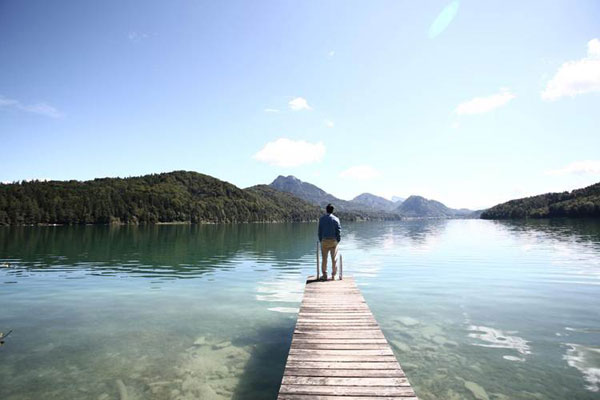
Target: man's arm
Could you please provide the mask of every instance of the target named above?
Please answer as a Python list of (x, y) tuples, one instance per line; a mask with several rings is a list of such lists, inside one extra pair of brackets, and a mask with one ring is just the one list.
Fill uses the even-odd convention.
[(339, 243), (341, 240), (341, 225), (338, 219), (337, 221), (336, 219), (335, 224), (335, 229), (336, 239)]
[(320, 243), (322, 241), (323, 231), (323, 223), (322, 225), (321, 220), (319, 220), (318, 231), (318, 238)]

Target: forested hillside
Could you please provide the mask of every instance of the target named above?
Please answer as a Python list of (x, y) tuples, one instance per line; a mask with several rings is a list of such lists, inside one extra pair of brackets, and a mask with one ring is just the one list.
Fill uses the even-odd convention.
[(0, 225), (33, 224), (89, 224), (183, 222), (197, 223), (290, 221), (317, 220), (321, 212), (319, 208), (293, 196), (260, 186), (243, 190), (233, 185), (210, 176), (194, 172), (178, 171), (174, 172), (127, 178), (106, 178), (87, 181), (37, 181), (8, 184), (0, 184)]
[(582, 189), (574, 190), (570, 192), (550, 193), (514, 200), (497, 205), (483, 212), (480, 218), (487, 219), (506, 219), (529, 218), (564, 217), (600, 217), (600, 183), (598, 183)]

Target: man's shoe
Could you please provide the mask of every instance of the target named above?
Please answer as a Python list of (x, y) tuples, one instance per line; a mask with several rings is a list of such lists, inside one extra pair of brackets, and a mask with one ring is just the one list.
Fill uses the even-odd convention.
[(335, 275), (332, 275), (332, 276), (331, 280), (334, 281), (335, 279)]
[(322, 275), (320, 279), (322, 281), (327, 281), (327, 275)]

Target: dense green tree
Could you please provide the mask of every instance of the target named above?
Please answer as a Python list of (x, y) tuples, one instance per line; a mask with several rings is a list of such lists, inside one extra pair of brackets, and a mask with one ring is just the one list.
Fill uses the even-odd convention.
[(544, 218), (555, 217), (600, 217), (600, 182), (582, 189), (574, 190), (570, 192), (550, 193), (511, 201), (497, 205), (483, 212), (480, 218), (490, 219)]
[(275, 190), (266, 186), (259, 186), (243, 190), (233, 185), (209, 176), (193, 172), (178, 171), (170, 173), (157, 174), (127, 178), (106, 178), (87, 181), (37, 181), (0, 184), (0, 225), (38, 224), (96, 224), (123, 223), (127, 224), (168, 222), (211, 223), (289, 221), (303, 221), (316, 220), (321, 214), (319, 208), (295, 197)]

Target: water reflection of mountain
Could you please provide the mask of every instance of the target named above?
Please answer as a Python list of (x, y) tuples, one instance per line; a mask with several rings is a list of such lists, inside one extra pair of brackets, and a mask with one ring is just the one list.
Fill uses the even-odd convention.
[(315, 253), (316, 225), (305, 223), (291, 223), (287, 224), (174, 225), (126, 226), (72, 226), (50, 227), (9, 227), (0, 229), (0, 259), (17, 260), (19, 265), (36, 269), (90, 267), (100, 270), (116, 270), (130, 272), (151, 273), (155, 271), (154, 275), (186, 277), (193, 276), (218, 268), (226, 268), (241, 254), (257, 260), (272, 263), (276, 266), (298, 261), (306, 255)]
[(355, 241), (355, 246), (360, 249), (367, 250), (377, 247), (386, 247), (386, 243), (391, 237), (396, 242), (404, 240), (412, 247), (419, 247), (426, 244), (443, 233), (449, 221), (442, 219), (420, 219), (416, 220), (405, 220), (401, 222), (366, 222), (350, 223), (345, 225), (344, 229), (347, 239)]
[(315, 254), (317, 238), (317, 227), (316, 223), (287, 223), (283, 224), (261, 224), (245, 225), (251, 229), (245, 232), (246, 241), (243, 250), (248, 251), (259, 260), (267, 258), (271, 259), (280, 263), (297, 262), (306, 256)]

